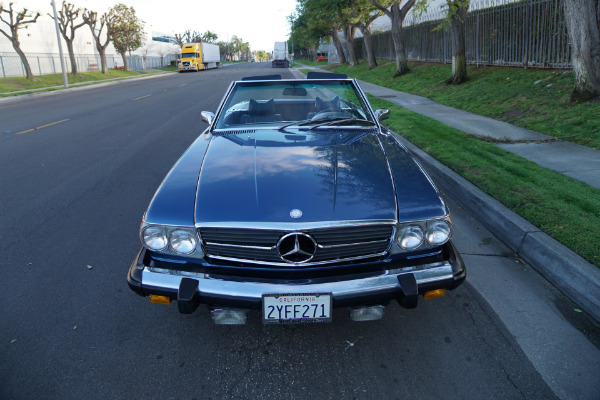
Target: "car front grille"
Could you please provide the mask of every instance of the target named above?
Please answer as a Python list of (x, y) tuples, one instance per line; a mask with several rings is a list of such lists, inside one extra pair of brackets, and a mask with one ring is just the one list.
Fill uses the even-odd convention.
[(191, 66), (190, 65), (190, 62), (188, 61), (184, 61), (183, 63), (182, 61), (182, 66), (187, 67)]
[[(305, 266), (335, 263), (344, 261), (364, 259), (383, 256), (387, 252), (394, 234), (394, 224), (363, 224), (341, 227), (323, 228), (289, 231), (283, 230), (202, 227), (198, 229), (206, 256), (215, 260), (223, 260), (253, 264), (284, 266)], [(310, 236), (316, 243), (316, 247), (313, 257), (305, 262), (290, 262), (281, 257), (278, 247), (278, 243), (282, 237), (299, 232), (303, 237)]]

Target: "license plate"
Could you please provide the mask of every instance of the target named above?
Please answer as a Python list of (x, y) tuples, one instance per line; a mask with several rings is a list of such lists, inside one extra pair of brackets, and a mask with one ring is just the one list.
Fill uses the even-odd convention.
[(331, 322), (331, 305), (332, 301), (330, 293), (302, 293), (298, 294), (263, 294), (263, 323), (308, 323)]

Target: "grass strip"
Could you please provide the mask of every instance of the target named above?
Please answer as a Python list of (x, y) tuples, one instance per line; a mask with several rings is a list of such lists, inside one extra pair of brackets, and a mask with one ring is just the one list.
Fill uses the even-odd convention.
[(380, 66), (369, 71), (366, 61), (352, 67), (346, 65), (338, 66), (334, 71), (382, 86), (428, 98), (445, 105), (504, 121), (545, 134), (600, 150), (600, 101), (590, 101), (578, 104), (570, 102), (570, 95), (575, 83), (574, 74), (570, 71), (564, 71), (499, 67), (481, 67), (469, 66), (468, 71), (469, 80), (461, 85), (448, 85), (444, 83), (451, 75), (451, 66), (442, 64), (410, 63), (411, 70), (409, 74), (394, 78), (395, 64), (390, 61), (382, 61)]
[(390, 119), (385, 124), (412, 142), (521, 216), (596, 266), (600, 267), (600, 190), (540, 166), (526, 159), (429, 118), (407, 110), (387, 101), (369, 95), (369, 99), (374, 108), (388, 108), (392, 111)]
[[(14, 77), (0, 78), (0, 95), (4, 95), (24, 90), (50, 88), (63, 85), (63, 79), (62, 74), (51, 74), (47, 75), (36, 76), (34, 80), (30, 80), (24, 77)], [(149, 73), (143, 74), (132, 71), (114, 70), (110, 70), (109, 74), (105, 75), (98, 71), (83, 72), (77, 75), (67, 74), (68, 84), (91, 83), (100, 82), (106, 80), (135, 77), (140, 76), (147, 76)]]
[(328, 61), (321, 61), (319, 62), (313, 61), (306, 59), (295, 59), (294, 62), (308, 66), (321, 66), (328, 65)]

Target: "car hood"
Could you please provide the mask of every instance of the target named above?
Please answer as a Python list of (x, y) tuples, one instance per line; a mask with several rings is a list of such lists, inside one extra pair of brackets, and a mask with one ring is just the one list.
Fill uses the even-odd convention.
[[(299, 223), (368, 220), (396, 220), (398, 216), (396, 186), (384, 149), (375, 131), (362, 129), (324, 133), (288, 134), (272, 130), (268, 131), (216, 136), (212, 139), (205, 154), (198, 181), (195, 212), (195, 223), (201, 225), (207, 225), (231, 222), (273, 223)], [(411, 160), (404, 164), (419, 170), (407, 153), (403, 155)], [(431, 187), (425, 176), (419, 172), (422, 180)]]

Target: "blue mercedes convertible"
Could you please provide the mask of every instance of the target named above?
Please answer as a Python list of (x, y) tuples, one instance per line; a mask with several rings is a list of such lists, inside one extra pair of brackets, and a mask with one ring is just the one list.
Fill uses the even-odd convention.
[(216, 112), (202, 112), (201, 117), (209, 126), (184, 153), (162, 182), (144, 215), (139, 234), (143, 246), (128, 271), (129, 288), (156, 303), (169, 304), (176, 300), (179, 312), (192, 313), (200, 305), (209, 309), (216, 324), (243, 324), (251, 317), (266, 323), (331, 322), (333, 308), (348, 308), (351, 321), (380, 320), (389, 301), (396, 301), (405, 308), (415, 308), (420, 298), (439, 298), (465, 281), (466, 269), (451, 241), (453, 223), (448, 209), (429, 176), (381, 122), (391, 114), (387, 109), (373, 110), (356, 80), (338, 74), (309, 73), (306, 80), (283, 80), (277, 75), (244, 78), (231, 84)]

